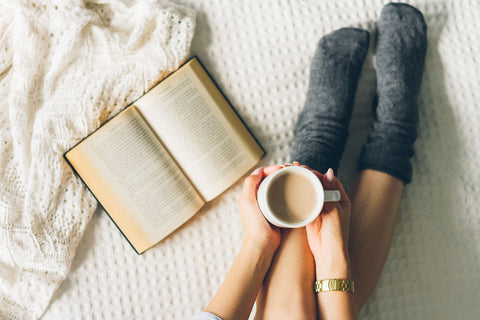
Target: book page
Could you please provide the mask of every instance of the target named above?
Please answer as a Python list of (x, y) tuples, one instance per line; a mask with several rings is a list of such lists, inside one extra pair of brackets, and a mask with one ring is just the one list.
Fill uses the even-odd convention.
[(97, 131), (65, 155), (67, 158), (114, 221), (138, 252), (142, 252), (162, 239), (186, 221), (203, 206), (204, 202), (135, 108), (131, 106), (108, 122)]
[[(257, 144), (205, 72), (197, 60), (191, 60), (194, 66), (189, 63), (162, 82), (135, 103), (138, 109), (157, 133), (166, 147), (203, 197), (208, 201), (217, 196), (231, 185), (255, 165), (264, 153)], [(198, 77), (196, 67), (205, 73), (205, 79)], [(210, 86), (214, 91), (215, 96), (206, 88), (204, 83), (209, 81)], [(221, 99), (218, 104), (218, 95)]]

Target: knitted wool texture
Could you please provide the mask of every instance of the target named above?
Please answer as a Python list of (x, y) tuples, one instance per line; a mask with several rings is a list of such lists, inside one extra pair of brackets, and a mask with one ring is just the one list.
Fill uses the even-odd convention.
[(129, 103), (140, 96), (156, 82), (181, 64), (189, 52), (195, 24), (195, 15), (193, 11), (180, 6), (162, 2), (148, 3), (139, 1), (130, 5), (120, 1), (111, 1), (108, 5), (87, 1), (44, 1), (1, 2), (0, 33), (0, 175), (0, 318), (19, 319), (38, 319), (45, 310), (54, 292), (68, 273), (77, 246), (96, 207), (96, 201), (84, 187), (63, 159), (63, 153)]

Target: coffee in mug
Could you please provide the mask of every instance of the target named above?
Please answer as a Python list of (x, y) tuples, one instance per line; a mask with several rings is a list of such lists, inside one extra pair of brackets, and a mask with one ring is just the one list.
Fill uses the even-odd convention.
[(283, 168), (268, 176), (262, 181), (259, 187), (257, 195), (257, 199), (260, 209), (267, 220), (274, 225), (281, 227), (294, 228), (305, 226), (311, 222), (317, 217), (321, 210), (325, 201), (336, 201), (340, 200), (340, 194), (337, 190), (325, 191), (318, 177), (311, 170), (301, 167), (293, 166)]

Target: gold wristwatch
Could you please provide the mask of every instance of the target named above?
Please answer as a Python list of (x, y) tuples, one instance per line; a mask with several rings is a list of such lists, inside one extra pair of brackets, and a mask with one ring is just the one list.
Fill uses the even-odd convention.
[(354, 284), (354, 280), (336, 279), (323, 279), (325, 280), (315, 281), (314, 288), (315, 293), (321, 292), (332, 291), (342, 291), (352, 293), (356, 292), (355, 291)]

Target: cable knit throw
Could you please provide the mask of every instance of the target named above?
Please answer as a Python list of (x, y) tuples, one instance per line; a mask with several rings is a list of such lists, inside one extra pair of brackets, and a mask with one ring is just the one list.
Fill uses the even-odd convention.
[(40, 317), (48, 305), (53, 293), (67, 275), (77, 246), (96, 207), (96, 201), (87, 191), (62, 158), (63, 153), (109, 118), (138, 97), (156, 82), (183, 62), (189, 51), (195, 25), (195, 16), (192, 10), (167, 3), (113, 1), (103, 4), (91, 1), (70, 0), (48, 1), (1, 1), (0, 8), (0, 142), (1, 150), (0, 171), (0, 318), (17, 319), (35, 319)]

